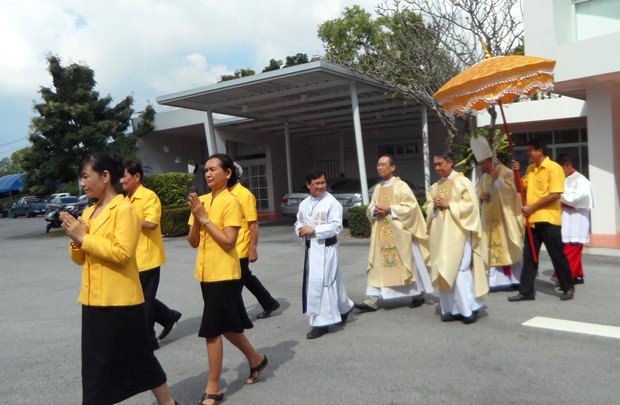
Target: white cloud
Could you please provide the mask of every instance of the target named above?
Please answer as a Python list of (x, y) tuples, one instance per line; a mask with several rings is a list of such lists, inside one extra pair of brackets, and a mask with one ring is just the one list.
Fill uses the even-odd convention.
[[(312, 56), (324, 52), (316, 33), (319, 24), (340, 14), (346, 5), (360, 4), (369, 11), (381, 0), (259, 0), (53, 0), (0, 1), (0, 99), (35, 98), (38, 87), (52, 84), (47, 69), (46, 56), (51, 53), (58, 55), (64, 64), (85, 63), (95, 71), (98, 91), (119, 100), (131, 93), (135, 97), (135, 109), (141, 109), (146, 101), (167, 93), (215, 83), (222, 74), (228, 74), (239, 68), (248, 67), (260, 72), (271, 58), (281, 59), (299, 52)], [(26, 133), (31, 104), (24, 106), (24, 117), (0, 113), (3, 121), (21, 119)], [(14, 136), (0, 131), (0, 141)]]

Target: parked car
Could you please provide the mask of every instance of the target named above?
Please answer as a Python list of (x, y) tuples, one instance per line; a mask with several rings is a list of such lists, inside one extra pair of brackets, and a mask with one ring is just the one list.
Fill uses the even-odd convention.
[(281, 211), (283, 215), (288, 216), (296, 216), (298, 212), (299, 205), (304, 199), (310, 195), (307, 187), (305, 185), (295, 189), (290, 193), (286, 193), (282, 198), (281, 203)]
[(76, 201), (63, 204), (62, 210), (72, 213), (77, 218), (89, 204), (88, 196), (83, 195), (78, 197)]
[[(348, 212), (351, 207), (359, 206), (363, 205), (363, 200), (361, 190), (361, 182), (359, 179), (351, 178), (342, 178), (335, 181), (330, 185), (331, 193), (343, 206), (343, 220), (348, 220)], [(422, 197), (425, 195), (423, 186), (416, 185), (405, 179), (401, 179), (407, 183), (416, 197)], [(371, 199), (376, 186), (381, 180), (377, 178), (367, 179), (368, 191), (369, 199)]]
[(14, 219), (18, 216), (34, 217), (37, 215), (41, 215), (45, 213), (46, 207), (46, 202), (34, 196), (28, 196), (20, 198), (16, 203), (12, 205), (11, 211), (11, 215)]
[(65, 205), (70, 204), (74, 204), (78, 201), (78, 197), (76, 196), (59, 196), (51, 198), (48, 202), (47, 207), (47, 212), (60, 208), (63, 208)]

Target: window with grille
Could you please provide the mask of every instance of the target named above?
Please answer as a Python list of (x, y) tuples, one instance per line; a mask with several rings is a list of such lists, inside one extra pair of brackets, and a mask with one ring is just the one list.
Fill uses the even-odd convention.
[(521, 172), (524, 173), (526, 168), (530, 164), (527, 157), (527, 143), (532, 139), (542, 139), (547, 145), (547, 153), (550, 159), (554, 160), (562, 154), (566, 154), (570, 156), (573, 162), (573, 167), (585, 176), (589, 178), (589, 163), (588, 154), (587, 131), (586, 127), (560, 130), (520, 133), (512, 134), (513, 141), (515, 145), (514, 157), (521, 165)]
[(262, 211), (269, 210), (268, 187), (267, 168), (265, 163), (261, 163), (257, 164), (250, 164), (246, 165), (242, 164), (243, 170), (243, 175), (240, 182), (253, 193), (256, 199), (257, 205), (257, 210)]

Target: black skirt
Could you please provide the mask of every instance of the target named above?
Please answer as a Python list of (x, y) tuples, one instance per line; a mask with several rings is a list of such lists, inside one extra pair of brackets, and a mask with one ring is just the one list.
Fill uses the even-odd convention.
[(82, 313), (82, 368), (83, 404), (112, 404), (120, 402), (139, 393), (158, 387), (166, 382), (166, 376), (151, 347), (147, 332), (144, 308), (142, 304), (133, 306), (107, 307), (83, 306)]
[(242, 297), (242, 291), (243, 285), (241, 280), (227, 280), (229, 281), (211, 282), (201, 282), (201, 288), (204, 304), (202, 320), (198, 336), (206, 338), (214, 338), (228, 332), (241, 333), (246, 329), (254, 328), (250, 320), (246, 311)]

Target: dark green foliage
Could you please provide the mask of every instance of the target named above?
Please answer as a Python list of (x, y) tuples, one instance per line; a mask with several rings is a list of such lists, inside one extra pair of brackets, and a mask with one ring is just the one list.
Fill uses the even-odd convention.
[(279, 70), (283, 64), (282, 60), (277, 60), (273, 58), (269, 61), (269, 65), (265, 67), (262, 71), (263, 73), (266, 72), (270, 71)]
[(366, 215), (367, 206), (357, 206), (349, 209), (348, 214), (348, 226), (352, 237), (365, 238), (370, 237), (371, 229), (370, 223)]
[(169, 208), (162, 209), (161, 226), (162, 235), (171, 237), (187, 235), (189, 231), (188, 219), (189, 219), (191, 212), (188, 206), (187, 207)]
[(168, 173), (164, 174), (145, 176), (144, 181), (144, 185), (156, 193), (159, 197), (163, 207), (170, 207), (186, 205), (187, 203), (187, 199), (192, 183), (193, 175), (188, 173)]
[(286, 59), (286, 64), (285, 62), (284, 68), (303, 64), (309, 63), (309, 60), (307, 54), (303, 53), (297, 53), (296, 55), (292, 56), (287, 56)]
[(221, 75), (221, 79), (220, 82), (225, 81), (227, 81), (237, 79), (242, 77), (251, 76), (255, 74), (255, 71), (249, 68), (245, 69), (238, 69), (231, 75)]
[[(29, 139), (33, 146), (24, 154), (21, 166), (27, 174), (26, 186), (32, 194), (43, 195), (53, 192), (58, 183), (78, 182), (78, 167), (81, 160), (90, 153), (105, 151), (117, 154), (121, 158), (135, 158), (136, 142), (143, 133), (152, 129), (152, 120), (144, 120), (144, 125), (132, 134), (127, 135), (133, 113), (131, 96), (126, 97), (114, 106), (110, 95), (101, 98), (98, 92), (94, 90), (96, 84), (94, 71), (87, 66), (74, 63), (68, 66), (62, 66), (60, 58), (51, 55), (48, 59), (48, 70), (52, 78), (53, 87), (41, 87), (39, 92), (43, 101), (34, 105), (34, 110), (39, 114), (32, 121)], [(147, 115), (155, 114), (151, 107)]]

